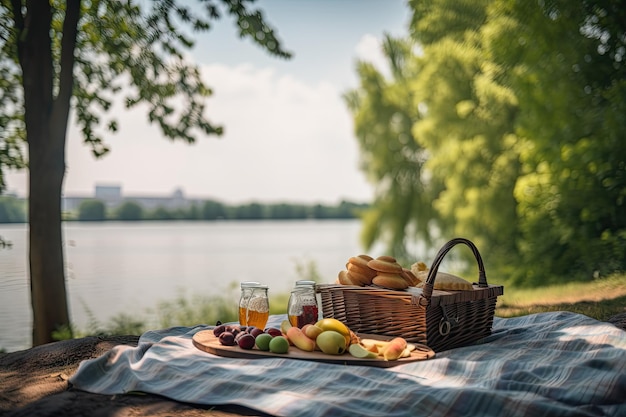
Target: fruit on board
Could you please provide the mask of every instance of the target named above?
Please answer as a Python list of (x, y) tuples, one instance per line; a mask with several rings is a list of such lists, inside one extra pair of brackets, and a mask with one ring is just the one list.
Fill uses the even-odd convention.
[(223, 345), (228, 346), (233, 346), (236, 344), (235, 339), (235, 337), (232, 332), (227, 331), (223, 331), (218, 337), (219, 342)]
[(383, 348), (382, 353), (384, 360), (396, 360), (403, 356), (402, 355), (404, 351), (407, 346), (407, 343), (405, 339), (398, 337), (393, 339)]
[(379, 350), (378, 345), (375, 340), (369, 339), (361, 339), (360, 344), (367, 350), (374, 353), (378, 354)]
[(291, 326), (288, 330), (286, 335), (290, 342), (296, 347), (304, 351), (311, 352), (315, 350), (316, 344), (315, 340), (308, 337), (303, 333), (301, 329), (295, 326)]
[(350, 345), (351, 338), (351, 334), (349, 328), (342, 322), (336, 319), (332, 318), (324, 318), (315, 323), (315, 325), (325, 331), (331, 330), (339, 333), (343, 335), (345, 339), (346, 346)]
[(270, 328), (265, 329), (265, 333), (266, 333), (274, 337), (274, 336), (278, 336), (282, 335), (282, 331), (279, 329), (274, 327), (270, 327)]
[(286, 335), (289, 328), (292, 327), (291, 322), (290, 324), (289, 320), (283, 320), (280, 325), (280, 329), (283, 335)]
[(359, 344), (351, 344), (348, 349), (349, 353), (353, 356), (357, 358), (368, 359), (374, 359), (378, 358), (378, 354), (375, 352), (370, 351), (366, 349), (366, 348)]
[(213, 333), (216, 337), (220, 337), (218, 336), (225, 331), (226, 331), (226, 326), (224, 325), (219, 325), (213, 329)]
[(255, 345), (255, 338), (252, 334), (246, 333), (242, 333), (242, 336), (238, 338), (237, 343), (239, 347), (243, 349), (248, 350), (252, 349)]
[(264, 333), (258, 336), (257, 336), (255, 340), (255, 344), (258, 349), (262, 351), (269, 351), (269, 345), (270, 341), (274, 338), (268, 333)]
[[(416, 345), (406, 342), (406, 340), (400, 337), (393, 338), (395, 339), (385, 341), (381, 340), (366, 338), (361, 339), (359, 343), (367, 350), (377, 353), (379, 357), (382, 357), (387, 360), (394, 360), (411, 356), (411, 352), (416, 349)], [(389, 346), (393, 344), (395, 346), (390, 349)]]
[(261, 334), (265, 333), (264, 332), (262, 329), (255, 327), (250, 330), (248, 330), (248, 334), (249, 334), (256, 338), (257, 337)]
[(323, 331), (317, 338), (316, 342), (319, 347), (321, 351), (327, 354), (338, 355), (345, 353), (347, 344), (346, 339), (344, 335), (336, 331), (332, 330)]
[(272, 339), (269, 343), (269, 351), (273, 353), (282, 354), (287, 353), (289, 349), (289, 342), (287, 338), (283, 336), (277, 336), (272, 338)]
[(319, 327), (312, 324), (306, 324), (306, 325), (302, 327), (302, 332), (309, 338), (313, 340), (316, 340), (319, 335), (323, 332), (323, 329)]

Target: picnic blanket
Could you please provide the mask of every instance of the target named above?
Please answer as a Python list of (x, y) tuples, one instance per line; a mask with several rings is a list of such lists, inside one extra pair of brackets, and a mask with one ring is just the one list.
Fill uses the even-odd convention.
[[(339, 365), (283, 358), (233, 359), (215, 356), (199, 350), (191, 344), (193, 334), (213, 326), (179, 327), (147, 332), (141, 336), (138, 347), (118, 346), (101, 357), (83, 362), (69, 381), (76, 389), (103, 394), (119, 394), (137, 391), (161, 395), (179, 401), (204, 405), (236, 404), (277, 416), (455, 416), (626, 416), (626, 332), (612, 325), (581, 315), (565, 312), (555, 312), (505, 319), (495, 317), (492, 335), (475, 345), (437, 353), (435, 358), (387, 368)], [(272, 315), (270, 325), (276, 325), (285, 317)]]

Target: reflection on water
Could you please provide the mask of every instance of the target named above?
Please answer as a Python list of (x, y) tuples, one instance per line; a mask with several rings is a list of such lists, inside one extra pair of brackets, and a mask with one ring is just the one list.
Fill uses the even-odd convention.
[[(198, 294), (229, 296), (237, 303), (239, 281), (259, 281), (270, 286), (270, 293), (288, 293), (298, 277), (297, 266), (313, 261), (324, 282), (333, 282), (349, 257), (364, 251), (359, 243), (360, 223), (355, 220), (337, 221), (191, 222), (89, 223), (64, 223), (64, 231), (68, 295), (72, 320), (79, 330), (86, 328), (91, 314), (101, 323), (121, 312), (147, 317), (146, 311), (162, 300), (172, 300), (182, 292), (187, 295)], [(14, 244), (11, 250), (0, 250), (0, 348), (12, 351), (29, 347), (31, 338), (31, 313), (27, 267), (27, 225), (0, 225), (0, 235)]]

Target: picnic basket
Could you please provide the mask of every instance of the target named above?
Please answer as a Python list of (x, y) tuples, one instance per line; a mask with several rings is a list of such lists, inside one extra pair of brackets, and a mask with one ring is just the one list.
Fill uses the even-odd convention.
[[(426, 281), (422, 288), (410, 287), (406, 290), (391, 290), (375, 286), (356, 286), (332, 284), (319, 284), (316, 288), (321, 297), (322, 314), (324, 318), (334, 318), (344, 322), (353, 332), (393, 337), (400, 336), (411, 342), (426, 344), (436, 352), (469, 345), (491, 334), (497, 296), (503, 295), (503, 286), (488, 284), (482, 259), (478, 250), (472, 242), (464, 238), (456, 238), (447, 242), (439, 251), (430, 267)], [(457, 244), (465, 244), (470, 248), (478, 264), (479, 276), (478, 282), (473, 284), (473, 290), (457, 291), (444, 291), (434, 290), (434, 284), (439, 267), (446, 254)]]

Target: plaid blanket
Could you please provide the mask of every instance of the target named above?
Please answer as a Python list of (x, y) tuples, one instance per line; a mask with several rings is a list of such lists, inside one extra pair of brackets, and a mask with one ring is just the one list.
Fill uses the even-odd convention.
[[(557, 312), (506, 319), (495, 318), (492, 335), (473, 346), (439, 352), (434, 359), (409, 363), (390, 368), (337, 365), (289, 359), (231, 359), (214, 356), (194, 348), (191, 340), (194, 333), (212, 326), (180, 327), (148, 332), (142, 335), (138, 347), (118, 346), (101, 357), (83, 362), (70, 380), (75, 388), (95, 393), (116, 394), (138, 391), (161, 395), (178, 401), (200, 404), (237, 404), (277, 416), (462, 416), (626, 416), (626, 333), (615, 326), (573, 313)], [(284, 317), (271, 316), (272, 324), (278, 324)]]

